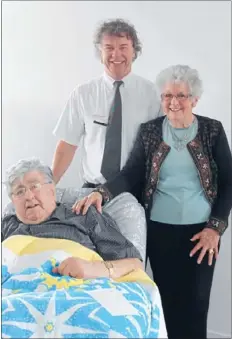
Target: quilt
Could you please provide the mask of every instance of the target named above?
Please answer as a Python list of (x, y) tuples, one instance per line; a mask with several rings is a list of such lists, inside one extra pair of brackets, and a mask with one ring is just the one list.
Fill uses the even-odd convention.
[(163, 338), (167, 337), (159, 291), (155, 284), (144, 271), (140, 270), (131, 273), (116, 280), (106, 278), (88, 279), (78, 279), (53, 273), (52, 268), (68, 257), (73, 256), (82, 258), (86, 260), (103, 260), (98, 254), (70, 240), (37, 238), (28, 236), (16, 235), (5, 240), (2, 244), (2, 338)]

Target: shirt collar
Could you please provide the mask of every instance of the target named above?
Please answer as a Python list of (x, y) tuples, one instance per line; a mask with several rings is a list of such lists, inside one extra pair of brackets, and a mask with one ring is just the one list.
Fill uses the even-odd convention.
[[(103, 77), (105, 81), (109, 86), (113, 88), (115, 80), (116, 79), (114, 79), (107, 74), (104, 70)], [(123, 78), (121, 79), (123, 82), (122, 86), (127, 86), (129, 83), (131, 78), (133, 77), (133, 73), (131, 72)]]
[(60, 220), (64, 220), (65, 216), (66, 209), (64, 205), (59, 202), (56, 203), (56, 207), (55, 209), (48, 219), (55, 218), (59, 219)]

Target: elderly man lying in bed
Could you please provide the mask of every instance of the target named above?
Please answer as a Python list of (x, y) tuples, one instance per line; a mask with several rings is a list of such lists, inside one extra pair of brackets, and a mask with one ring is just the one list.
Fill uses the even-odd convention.
[(72, 240), (98, 253), (103, 259), (103, 261), (89, 261), (76, 257), (70, 257), (61, 262), (58, 266), (54, 267), (53, 272), (77, 278), (89, 279), (87, 278), (109, 277), (115, 279), (125, 275), (130, 272), (142, 267), (140, 254), (133, 244), (123, 236), (115, 222), (105, 213), (101, 214), (97, 212), (95, 208), (91, 208), (85, 216), (76, 214), (62, 204), (56, 202), (55, 186), (51, 169), (43, 164), (37, 159), (21, 160), (7, 171), (7, 180), (6, 182), (8, 193), (14, 205), (16, 215), (7, 216), (3, 219), (2, 228), (2, 235), (4, 240), (13, 235), (26, 235), (34, 237), (49, 238), (58, 238)]
[(2, 230), (3, 241), (2, 246), (2, 327), (3, 337), (12, 338), (91, 338), (166, 338), (166, 332), (160, 296), (157, 287), (142, 269), (140, 253), (121, 233), (117, 225), (107, 213), (100, 214), (94, 207), (90, 208), (85, 216), (74, 213), (71, 204), (69, 208), (56, 201), (55, 187), (51, 170), (37, 159), (20, 161), (8, 171), (6, 185), (15, 210), (3, 217)]

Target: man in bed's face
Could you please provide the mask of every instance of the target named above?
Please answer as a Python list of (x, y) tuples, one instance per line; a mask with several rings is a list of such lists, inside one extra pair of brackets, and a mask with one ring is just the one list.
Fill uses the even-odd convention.
[(48, 218), (52, 213), (56, 207), (55, 187), (53, 183), (47, 183), (43, 174), (37, 171), (30, 171), (21, 178), (16, 179), (13, 184), (11, 197), (16, 210), (16, 214), (19, 220), (26, 224), (36, 224), (40, 223)]

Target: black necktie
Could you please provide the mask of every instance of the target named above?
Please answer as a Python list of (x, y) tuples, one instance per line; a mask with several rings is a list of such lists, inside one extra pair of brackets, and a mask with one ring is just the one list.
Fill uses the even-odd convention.
[(122, 105), (120, 91), (119, 87), (123, 84), (123, 81), (115, 81), (114, 84), (116, 87), (115, 95), (110, 112), (109, 118), (109, 122), (106, 133), (105, 144), (102, 162), (101, 171), (102, 174), (105, 178), (107, 180), (113, 177), (120, 171), (121, 157), (121, 142), (122, 120)]

